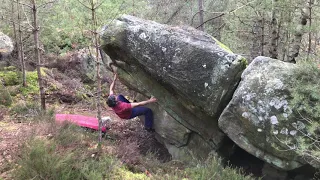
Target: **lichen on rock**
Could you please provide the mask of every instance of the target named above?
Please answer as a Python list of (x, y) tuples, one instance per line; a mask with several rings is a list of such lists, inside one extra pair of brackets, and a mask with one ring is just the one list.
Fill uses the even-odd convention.
[[(219, 127), (237, 144), (248, 152), (263, 160), (268, 162), (279, 168), (286, 170), (294, 169), (301, 166), (305, 163), (295, 151), (290, 151), (291, 146), (297, 133), (291, 123), (296, 120), (292, 114), (292, 107), (290, 107), (290, 94), (288, 85), (295, 65), (264, 57), (257, 57), (247, 68), (242, 75), (242, 79), (230, 103), (219, 118)], [(289, 151), (284, 151), (288, 149)]]
[[(224, 135), (220, 131), (217, 124), (218, 118), (230, 99), (240, 79), (241, 74), (245, 68), (246, 62), (244, 58), (231, 52), (228, 48), (208, 34), (190, 27), (175, 27), (161, 24), (151, 21), (140, 19), (132, 16), (124, 15), (109, 25), (102, 35), (102, 48), (110, 57), (114, 62), (118, 61), (125, 65), (118, 65), (118, 69), (119, 77), (122, 82), (138, 92), (146, 96), (154, 95), (158, 100), (159, 109), (154, 107), (156, 116), (160, 119), (155, 120), (156, 131), (160, 133), (166, 144), (174, 144), (174, 147), (178, 147), (184, 144), (183, 148), (194, 149), (195, 154), (202, 155), (218, 148)], [(202, 143), (195, 143), (203, 148), (197, 151), (196, 145), (186, 144), (186, 137), (189, 144), (192, 138), (201, 139)], [(169, 118), (177, 123), (167, 123), (168, 127), (161, 125)], [(178, 130), (176, 134), (169, 132), (170, 128)], [(159, 116), (159, 114), (166, 114), (169, 116)], [(183, 130), (185, 127), (187, 131)]]

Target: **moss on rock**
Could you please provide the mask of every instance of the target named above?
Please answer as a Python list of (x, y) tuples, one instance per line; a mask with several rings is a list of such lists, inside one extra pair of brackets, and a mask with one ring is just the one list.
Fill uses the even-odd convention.
[(216, 42), (219, 46), (219, 47), (223, 49), (229, 53), (233, 53), (230, 48), (222, 43), (216, 39), (217, 38), (211, 37), (215, 40), (213, 41), (217, 41)]

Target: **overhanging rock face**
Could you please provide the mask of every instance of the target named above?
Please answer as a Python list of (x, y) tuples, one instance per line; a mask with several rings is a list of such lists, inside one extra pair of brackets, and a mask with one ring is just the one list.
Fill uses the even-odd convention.
[[(240, 56), (233, 54), (229, 49), (209, 35), (203, 32), (190, 28), (181, 28), (164, 25), (130, 16), (124, 15), (104, 30), (102, 48), (113, 60), (121, 61), (118, 64), (118, 72), (120, 80), (125, 84), (146, 96), (154, 95), (158, 100), (157, 107), (153, 107), (155, 115), (155, 128), (162, 138), (163, 142), (168, 146), (177, 148), (171, 152), (183, 149), (191, 150), (194, 154), (204, 157), (209, 152), (218, 148), (221, 141), (224, 135), (218, 128), (217, 121), (223, 109), (231, 98), (234, 91), (240, 80), (241, 74), (245, 67), (246, 60)], [(177, 131), (177, 134), (171, 131)]]

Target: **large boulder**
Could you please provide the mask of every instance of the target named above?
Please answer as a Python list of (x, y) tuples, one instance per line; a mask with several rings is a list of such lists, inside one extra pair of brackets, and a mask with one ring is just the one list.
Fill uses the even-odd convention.
[(288, 85), (292, 78), (292, 73), (296, 65), (265, 57), (257, 57), (246, 69), (242, 75), (242, 79), (231, 101), (223, 112), (219, 120), (219, 127), (239, 146), (248, 152), (278, 168), (285, 170), (291, 170), (299, 167), (307, 163), (295, 152), (298, 152), (293, 149), (292, 143), (299, 133), (297, 127), (293, 126), (295, 123), (302, 127), (304, 123), (296, 119), (290, 106), (290, 94)]
[(3, 56), (4, 57), (8, 55), (13, 51), (14, 47), (13, 48), (13, 43), (10, 38), (11, 37), (9, 37), (1, 32), (0, 33), (0, 60)]
[(115, 21), (103, 30), (102, 42), (102, 48), (111, 58), (118, 67), (119, 79), (126, 85), (147, 97), (153, 95), (158, 99), (158, 103), (153, 108), (155, 115), (155, 128), (172, 154), (181, 150), (185, 152), (192, 150), (193, 154), (199, 157), (203, 157), (210, 152), (218, 148), (224, 135), (219, 129), (217, 123), (218, 118), (224, 108), (228, 103), (240, 79), (241, 74), (244, 69), (246, 64), (246, 60), (240, 56), (232, 53), (228, 48), (212, 37), (205, 33), (189, 27), (185, 28), (174, 27), (160, 24), (155, 22), (141, 19), (131, 16), (124, 15)]

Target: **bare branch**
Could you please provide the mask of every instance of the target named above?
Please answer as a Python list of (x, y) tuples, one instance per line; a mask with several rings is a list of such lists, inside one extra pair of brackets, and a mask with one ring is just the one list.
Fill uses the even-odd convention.
[[(105, 27), (108, 27), (113, 21), (116, 17), (119, 11), (120, 11), (120, 7), (124, 4), (125, 1), (123, 0), (116, 13), (114, 13), (114, 15), (112, 19)], [(102, 33), (106, 30), (108, 29), (106, 28), (105, 28), (98, 33)]]
[(257, 0), (252, 0), (254, 1), (251, 1), (243, 5), (228, 12), (224, 12), (219, 15), (209, 19), (205, 21), (195, 28), (197, 29), (206, 23), (213, 20), (223, 16), (227, 14), (229, 14), (234, 12), (247, 6), (252, 3), (256, 1)]
[(27, 15), (22, 5), (22, 10), (24, 14), (26, 19), (27, 19), (27, 23), (29, 26), (30, 27), (32, 28), (30, 29), (34, 29), (34, 28), (31, 24)]
[[(225, 12), (209, 12), (211, 11), (202, 10), (202, 12), (204, 12), (214, 14), (220, 14)], [(191, 27), (193, 25), (193, 21), (196, 15), (200, 13), (200, 11), (196, 12), (192, 17), (191, 22)]]
[(15, 1), (16, 0), (12, 0), (12, 2), (18, 3), (24, 6), (26, 6), (30, 8), (31, 9), (33, 9), (33, 7), (29, 4), (24, 3)]
[(223, 27), (227, 24), (223, 23), (220, 27), (213, 32), (213, 34), (217, 33), (217, 32), (223, 28), (225, 28)]
[(53, 0), (48, 2), (47, 2), (38, 6), (37, 7), (37, 8), (41, 8), (49, 4), (54, 3), (58, 0)]
[(79, 0), (77, 1), (86, 8), (91, 10), (91, 7), (90, 7), (86, 5), (82, 2)]
[(95, 5), (93, 9), (96, 10), (97, 9), (102, 5), (103, 1), (101, 1), (100, 4), (96, 5)]
[(28, 27), (24, 26), (13, 20), (11, 20), (4, 18), (5, 21), (18, 24), (22, 27), (26, 29), (28, 29)]
[(182, 5), (180, 5), (177, 9), (170, 17), (167, 21), (166, 24), (170, 23), (175, 16), (179, 13), (184, 6), (184, 4)]

